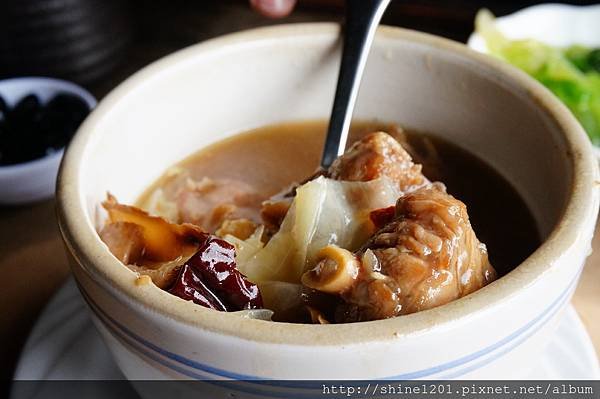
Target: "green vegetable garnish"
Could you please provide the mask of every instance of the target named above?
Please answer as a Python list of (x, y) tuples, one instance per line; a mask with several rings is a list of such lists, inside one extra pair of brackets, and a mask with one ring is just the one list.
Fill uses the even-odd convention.
[(504, 36), (494, 25), (494, 16), (487, 10), (480, 10), (476, 18), (476, 30), (484, 39), (491, 54), (510, 63), (526, 72), (550, 89), (573, 113), (582, 125), (595, 145), (600, 145), (600, 49), (591, 49), (578, 45), (565, 48), (557, 48), (532, 39), (516, 40), (511, 40)]

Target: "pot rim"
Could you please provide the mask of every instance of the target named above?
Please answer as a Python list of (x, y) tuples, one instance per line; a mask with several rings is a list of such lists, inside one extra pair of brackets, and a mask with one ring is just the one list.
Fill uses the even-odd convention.
[(322, 325), (293, 324), (242, 318), (231, 314), (207, 309), (174, 296), (152, 285), (138, 286), (134, 283), (137, 275), (121, 264), (105, 247), (87, 216), (85, 198), (80, 189), (79, 165), (85, 162), (87, 150), (94, 141), (96, 126), (128, 93), (184, 63), (199, 57), (209, 57), (221, 51), (227, 51), (241, 45), (251, 45), (259, 41), (274, 41), (300, 35), (323, 37), (334, 37), (339, 34), (339, 25), (332, 23), (301, 23), (259, 28), (223, 36), (186, 48), (157, 61), (133, 75), (104, 98), (80, 128), (67, 150), (62, 162), (57, 185), (57, 208), (60, 230), (67, 248), (78, 264), (100, 285), (121, 299), (188, 326), (247, 340), (287, 345), (334, 346), (393, 340), (416, 334), (469, 317), (495, 306), (541, 280), (563, 254), (580, 239), (585, 238), (581, 236), (598, 208), (598, 168), (587, 135), (565, 106), (540, 84), (516, 68), (476, 52), (459, 43), (427, 34), (394, 27), (383, 26), (379, 28), (376, 38), (398, 40), (428, 46), (434, 50), (448, 53), (475, 64), (488, 74), (506, 82), (536, 103), (562, 134), (573, 172), (571, 188), (562, 217), (548, 237), (537, 250), (511, 272), (487, 286), (467, 296), (435, 308), (391, 319), (357, 323)]

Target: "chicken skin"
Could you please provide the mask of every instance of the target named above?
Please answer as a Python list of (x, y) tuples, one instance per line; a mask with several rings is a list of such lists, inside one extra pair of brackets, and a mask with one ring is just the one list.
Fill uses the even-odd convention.
[(409, 192), (427, 183), (427, 179), (421, 172), (421, 165), (413, 163), (411, 156), (396, 139), (384, 132), (373, 132), (353, 144), (343, 155), (336, 159), (329, 169), (328, 174), (332, 179), (347, 181), (369, 181), (385, 176), (397, 185), (398, 189), (403, 193)]
[(473, 292), (495, 280), (496, 272), (489, 262), (485, 245), (479, 242), (470, 224), (465, 205), (447, 193), (443, 184), (435, 183), (405, 196), (398, 201), (394, 220), (376, 233), (356, 255), (360, 261), (360, 269), (354, 284), (341, 295), (345, 302), (338, 310), (335, 321), (344, 322), (381, 319), (412, 313), (442, 305)]
[(470, 223), (465, 204), (447, 193), (443, 183), (431, 183), (422, 175), (420, 165), (413, 163), (411, 157), (396, 140), (384, 133), (377, 132), (369, 135), (355, 144), (333, 164), (330, 173), (332, 178), (364, 181), (385, 176), (396, 182), (403, 195), (398, 200), (395, 208), (374, 211), (371, 218), (379, 229), (361, 248), (353, 254), (342, 248), (326, 248), (317, 266), (303, 275), (302, 282), (306, 287), (338, 296), (342, 300), (335, 312), (335, 322), (348, 322), (384, 319), (436, 307), (473, 292), (496, 279), (496, 272), (488, 260), (486, 247), (477, 238)]

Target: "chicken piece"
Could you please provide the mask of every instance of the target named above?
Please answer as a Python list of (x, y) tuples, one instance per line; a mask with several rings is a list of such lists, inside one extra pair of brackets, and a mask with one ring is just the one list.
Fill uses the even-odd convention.
[[(496, 272), (489, 262), (485, 245), (479, 242), (470, 224), (465, 205), (447, 193), (442, 183), (434, 183), (406, 195), (398, 200), (394, 219), (379, 231), (355, 255), (355, 260), (340, 256), (326, 257), (312, 270), (303, 276), (303, 284), (315, 282), (315, 271), (326, 270), (330, 276), (343, 276), (343, 289), (337, 292), (345, 303), (339, 306), (335, 316), (337, 322), (349, 322), (382, 319), (415, 312), (439, 306), (466, 295), (488, 284), (496, 278)], [(360, 266), (352, 283), (348, 282), (348, 273), (332, 273), (332, 262), (345, 262), (349, 265), (336, 265), (339, 269), (350, 270), (358, 262)], [(308, 287), (320, 290), (319, 283)], [(327, 287), (335, 286), (332, 281), (328, 281)]]
[(336, 159), (327, 171), (319, 170), (304, 182), (287, 188), (267, 201), (262, 203), (261, 216), (268, 229), (272, 231), (277, 231), (291, 204), (297, 187), (319, 176), (325, 176), (333, 179), (347, 181), (371, 181), (385, 176), (397, 185), (400, 192), (405, 193), (412, 191), (428, 183), (427, 179), (421, 172), (421, 165), (413, 163), (410, 155), (395, 138), (385, 132), (373, 132), (353, 144), (343, 155)]
[(335, 160), (329, 169), (328, 173), (330, 177), (337, 180), (354, 181), (369, 181), (385, 176), (395, 183), (401, 192), (407, 193), (429, 182), (421, 172), (421, 165), (415, 164), (409, 154), (396, 139), (384, 132), (373, 132), (356, 142), (341, 156)]
[(264, 198), (247, 184), (237, 180), (221, 179), (215, 180), (207, 178), (197, 181), (188, 178), (183, 186), (179, 191), (175, 199), (181, 221), (194, 224), (208, 232), (213, 233), (219, 229), (226, 220), (245, 219), (259, 223), (261, 204)]
[(225, 220), (222, 224), (220, 228), (214, 234), (219, 237), (224, 237), (230, 235), (237, 238), (241, 240), (245, 240), (249, 238), (255, 232), (258, 227), (256, 223), (250, 220), (246, 219), (236, 219), (232, 220)]
[(267, 229), (272, 233), (276, 232), (280, 227), (291, 206), (294, 197), (273, 197), (273, 198), (263, 202), (260, 214), (263, 222)]
[(142, 265), (154, 268), (165, 262), (171, 261), (181, 256), (190, 255), (197, 249), (199, 243), (204, 242), (209, 236), (198, 227), (190, 224), (173, 224), (160, 217), (152, 216), (138, 208), (118, 203), (115, 197), (109, 194), (106, 201), (102, 204), (108, 213), (108, 219), (106, 224), (100, 232), (100, 237), (119, 260), (125, 264), (132, 265)]
[(105, 225), (99, 233), (101, 240), (106, 244), (113, 255), (125, 265), (134, 264), (143, 258), (144, 247), (143, 228), (135, 223), (125, 222), (113, 222)]

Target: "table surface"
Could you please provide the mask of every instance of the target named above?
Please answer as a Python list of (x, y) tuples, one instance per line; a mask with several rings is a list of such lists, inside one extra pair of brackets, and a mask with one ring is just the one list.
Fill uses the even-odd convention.
[[(21, 349), (33, 324), (50, 297), (69, 275), (66, 258), (55, 219), (54, 201), (50, 200), (29, 206), (0, 208), (0, 270), (4, 276), (5, 285), (0, 291), (0, 357), (3, 361), (0, 367), (0, 397), (4, 397)], [(138, 34), (121, 65), (106, 78), (89, 89), (99, 98), (133, 72), (156, 58), (182, 47), (216, 35), (248, 27), (264, 25), (267, 21), (251, 12), (244, 3), (230, 0), (208, 0), (201, 2), (185, 2), (181, 0), (160, 0), (147, 7), (138, 8), (137, 20)], [(600, 223), (593, 244), (595, 251), (589, 258), (573, 301), (574, 305), (593, 339), (596, 349), (600, 354), (600, 291), (597, 286), (600, 279)], [(472, 15), (477, 8), (472, 6), (472, 10), (461, 14), (453, 13), (446, 20), (442, 14), (438, 20), (420, 17), (429, 24), (420, 26), (424, 30), (464, 40), (471, 27)], [(340, 13), (335, 8), (327, 11), (300, 9), (291, 18), (282, 22), (292, 22), (339, 19)], [(418, 8), (414, 9), (391, 9), (386, 23), (407, 26), (407, 21), (419, 21)], [(211, 3), (211, 13), (206, 13), (189, 7), (193, 3), (205, 5)], [(158, 24), (166, 20), (176, 22), (169, 25), (163, 24), (157, 29)], [(215, 23), (214, 14), (220, 15), (219, 23)], [(438, 9), (430, 6), (425, 12)], [(178, 7), (166, 7), (170, 3)]]

